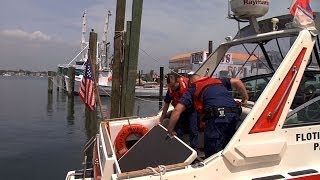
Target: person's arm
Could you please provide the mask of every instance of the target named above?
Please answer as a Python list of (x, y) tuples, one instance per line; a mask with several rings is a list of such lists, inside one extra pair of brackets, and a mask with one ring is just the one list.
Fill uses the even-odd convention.
[(235, 88), (241, 95), (242, 99), (242, 104), (246, 104), (249, 98), (249, 95), (248, 94), (245, 86), (241, 80), (237, 78), (232, 78), (230, 79), (231, 85), (231, 86)]
[(173, 136), (173, 135), (177, 135), (176, 134), (174, 130), (175, 126), (177, 123), (179, 119), (181, 114), (186, 108), (183, 104), (179, 103), (175, 106), (175, 107), (170, 117), (169, 124), (167, 130), (168, 128), (168, 133)]
[(163, 107), (161, 117), (160, 117), (159, 121), (161, 124), (166, 116), (170, 103), (166, 103), (166, 101)]

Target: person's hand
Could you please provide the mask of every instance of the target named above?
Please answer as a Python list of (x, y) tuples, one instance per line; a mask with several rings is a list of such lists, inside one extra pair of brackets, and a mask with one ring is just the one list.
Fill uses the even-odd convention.
[(171, 139), (172, 138), (178, 134), (173, 130), (168, 130), (168, 135)]
[(246, 105), (247, 103), (247, 99), (243, 99), (241, 102), (242, 105)]
[(248, 107), (248, 99), (242, 99), (241, 104), (241, 106), (246, 107)]

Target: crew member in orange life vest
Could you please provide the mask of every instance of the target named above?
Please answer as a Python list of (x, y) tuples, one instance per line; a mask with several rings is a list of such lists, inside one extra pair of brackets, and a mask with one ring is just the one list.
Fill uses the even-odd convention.
[[(167, 111), (169, 107), (170, 103), (171, 103), (174, 108), (177, 105), (179, 100), (186, 91), (187, 91), (189, 82), (188, 84), (189, 79), (185, 77), (179, 77), (179, 75), (173, 73), (169, 74), (168, 73), (167, 82), (168, 90), (164, 99), (165, 104), (164, 105), (161, 117), (160, 118), (160, 123), (162, 123), (167, 114)], [(189, 134), (190, 146), (196, 150), (197, 150), (198, 146), (198, 123), (199, 123), (195, 109), (192, 107), (182, 113), (176, 126), (175, 125), (175, 130), (177, 134), (177, 136), (181, 139), (184, 134), (185, 134), (186, 130)]]
[(242, 81), (236, 78), (223, 78), (219, 79), (207, 77), (202, 77), (198, 75), (193, 75), (190, 79), (191, 85), (185, 94), (180, 99), (171, 115), (168, 127), (169, 134), (176, 135), (174, 128), (180, 116), (180, 114), (190, 107), (194, 106), (198, 113), (202, 116), (205, 123), (204, 134), (204, 142), (205, 156), (208, 157), (217, 152), (221, 151), (227, 144), (234, 134), (236, 129), (236, 125), (239, 120), (240, 111), (230, 91), (234, 86), (241, 95), (242, 99), (242, 103), (246, 103), (249, 97)]

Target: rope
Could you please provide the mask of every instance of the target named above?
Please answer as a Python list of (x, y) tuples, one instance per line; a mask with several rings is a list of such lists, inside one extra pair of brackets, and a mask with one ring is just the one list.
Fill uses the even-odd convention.
[(157, 172), (154, 168), (150, 167), (145, 168), (150, 170), (155, 174), (153, 175), (160, 176), (160, 180), (161, 180), (163, 175), (165, 175), (166, 171), (166, 166), (162, 165), (159, 165), (158, 168), (159, 168), (159, 172)]
[[(164, 66), (164, 64), (160, 63), (159, 60), (156, 59), (149, 54), (144, 50), (141, 48), (139, 48), (140, 50), (153, 60), (160, 64), (160, 65)], [(181, 77), (184, 76), (179, 74), (173, 70), (170, 70), (170, 72), (174, 73), (179, 76)], [(140, 62), (139, 64), (141, 65)], [(144, 67), (146, 67), (145, 65)]]

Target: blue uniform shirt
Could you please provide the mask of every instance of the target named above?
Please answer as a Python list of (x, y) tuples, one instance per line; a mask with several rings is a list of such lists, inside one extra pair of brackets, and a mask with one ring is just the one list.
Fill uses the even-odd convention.
[[(204, 110), (205, 110), (212, 107), (236, 107), (236, 104), (229, 90), (232, 90), (231, 85), (230, 79), (228, 78), (222, 78), (221, 80), (224, 86), (217, 85), (209, 86), (203, 93), (203, 102)], [(193, 86), (189, 88), (187, 92), (180, 98), (179, 103), (183, 104), (184, 106), (188, 108), (192, 106), (193, 106), (193, 97), (196, 90), (196, 88), (194, 84)]]
[(167, 92), (164, 98), (164, 102), (166, 103), (170, 103), (173, 99), (170, 95), (169, 90), (167, 90)]

